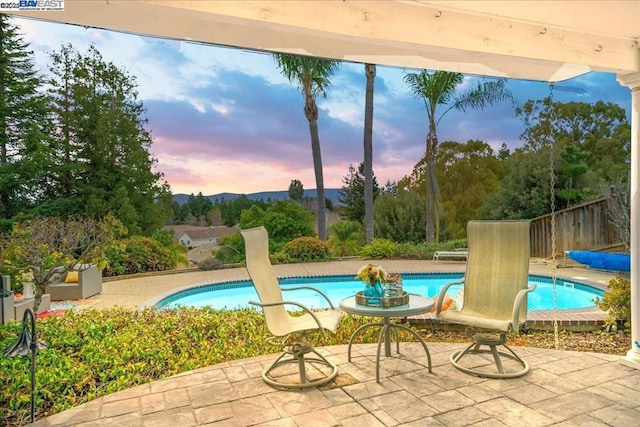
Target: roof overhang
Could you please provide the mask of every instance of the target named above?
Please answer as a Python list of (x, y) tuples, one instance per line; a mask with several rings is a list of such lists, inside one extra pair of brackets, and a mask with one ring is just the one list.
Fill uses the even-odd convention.
[(549, 81), (562, 81), (590, 71), (602, 71), (626, 74), (640, 72), (640, 1), (394, 1), (335, 0), (331, 1), (189, 1), (65, 0), (65, 11), (15, 11), (14, 15), (58, 22), (168, 38), (274, 52), (301, 54), (365, 63), (423, 69), (435, 69), (482, 75)]

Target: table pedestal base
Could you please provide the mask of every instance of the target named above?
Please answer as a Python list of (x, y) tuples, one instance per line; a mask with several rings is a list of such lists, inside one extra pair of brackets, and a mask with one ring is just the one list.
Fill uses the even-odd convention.
[[(361, 332), (370, 327), (381, 327), (380, 333), (378, 339), (376, 358), (376, 382), (380, 382), (379, 377), (382, 342), (384, 342), (385, 353), (385, 357), (391, 357), (391, 330), (394, 329), (405, 331), (413, 335), (421, 344), (427, 356), (428, 361), (428, 365), (424, 365), (416, 361), (405, 359), (411, 362), (428, 368), (429, 373), (432, 373), (432, 366), (430, 354), (426, 344), (420, 335), (413, 330), (403, 325), (394, 323), (388, 318), (384, 318), (384, 322), (370, 323), (360, 326), (351, 336), (348, 346), (348, 361), (351, 362), (351, 348), (355, 337)], [(399, 339), (396, 330), (396, 352), (400, 355), (399, 346)]]

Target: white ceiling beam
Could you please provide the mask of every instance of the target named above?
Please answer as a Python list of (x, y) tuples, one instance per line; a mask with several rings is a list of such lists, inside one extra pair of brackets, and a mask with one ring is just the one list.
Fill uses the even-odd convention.
[[(529, 22), (518, 19), (486, 15), (432, 5), (427, 2), (382, 1), (109, 1), (65, 0), (65, 12), (16, 12), (22, 16), (135, 33), (274, 52), (295, 53), (353, 61), (418, 68), (437, 69), (467, 73), (540, 80), (559, 81), (593, 70), (625, 74), (640, 71), (640, 59), (637, 39), (617, 35), (593, 34), (587, 31)], [(632, 8), (618, 10), (619, 14), (638, 13)], [(624, 6), (635, 2), (612, 2)], [(560, 5), (573, 2), (553, 2)], [(458, 2), (444, 2), (453, 6)], [(603, 28), (612, 23), (603, 23)]]

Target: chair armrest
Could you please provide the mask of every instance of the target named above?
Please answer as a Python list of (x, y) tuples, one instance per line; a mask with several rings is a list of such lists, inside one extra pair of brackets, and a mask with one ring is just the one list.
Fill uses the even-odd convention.
[(440, 292), (436, 306), (436, 313), (435, 315), (437, 319), (439, 315), (440, 314), (444, 298), (445, 295), (448, 289), (453, 285), (462, 284), (464, 285), (464, 279), (461, 279), (463, 280), (448, 283), (444, 285)]
[(536, 284), (529, 284), (528, 288), (520, 290), (516, 296), (514, 303), (512, 315), (512, 330), (518, 331), (520, 322), (519, 319), (519, 313), (521, 304), (527, 293), (531, 292), (535, 290), (537, 286)]
[(324, 328), (316, 314), (306, 306), (297, 302), (291, 301), (282, 301), (270, 303), (263, 303), (255, 301), (249, 301), (249, 305), (250, 304), (262, 307), (260, 308), (269, 307), (289, 305), (293, 305), (298, 307), (310, 314), (318, 326), (318, 327), (324, 338), (327, 338)]
[(314, 287), (308, 286), (299, 286), (295, 287), (281, 287), (281, 291), (298, 290), (305, 289), (314, 291), (321, 295), (325, 298), (331, 309), (335, 309), (335, 308), (330, 300), (327, 295), (318, 289)]

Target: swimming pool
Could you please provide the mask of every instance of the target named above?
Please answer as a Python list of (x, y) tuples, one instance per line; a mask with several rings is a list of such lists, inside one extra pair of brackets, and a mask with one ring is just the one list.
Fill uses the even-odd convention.
[[(174, 308), (182, 306), (201, 307), (208, 306), (219, 309), (229, 309), (249, 307), (248, 300), (259, 300), (251, 281), (245, 280), (199, 286), (178, 292), (164, 298), (154, 305), (160, 308)], [(334, 305), (338, 306), (342, 299), (352, 295), (363, 288), (362, 282), (350, 275), (283, 278), (279, 279), (282, 288), (307, 285), (315, 287), (327, 294)], [(558, 309), (574, 309), (594, 306), (594, 298), (603, 296), (604, 292), (592, 286), (564, 279), (556, 279), (556, 300)], [(438, 294), (443, 285), (463, 278), (463, 273), (407, 273), (402, 275), (404, 291), (432, 297)], [(528, 310), (553, 310), (553, 290), (552, 279), (546, 276), (530, 275), (530, 283), (536, 283), (537, 289), (528, 295)], [(326, 308), (326, 301), (318, 294), (305, 289), (285, 292), (285, 299), (295, 300), (311, 308)], [(451, 297), (457, 293), (461, 285), (453, 285), (449, 291)]]

